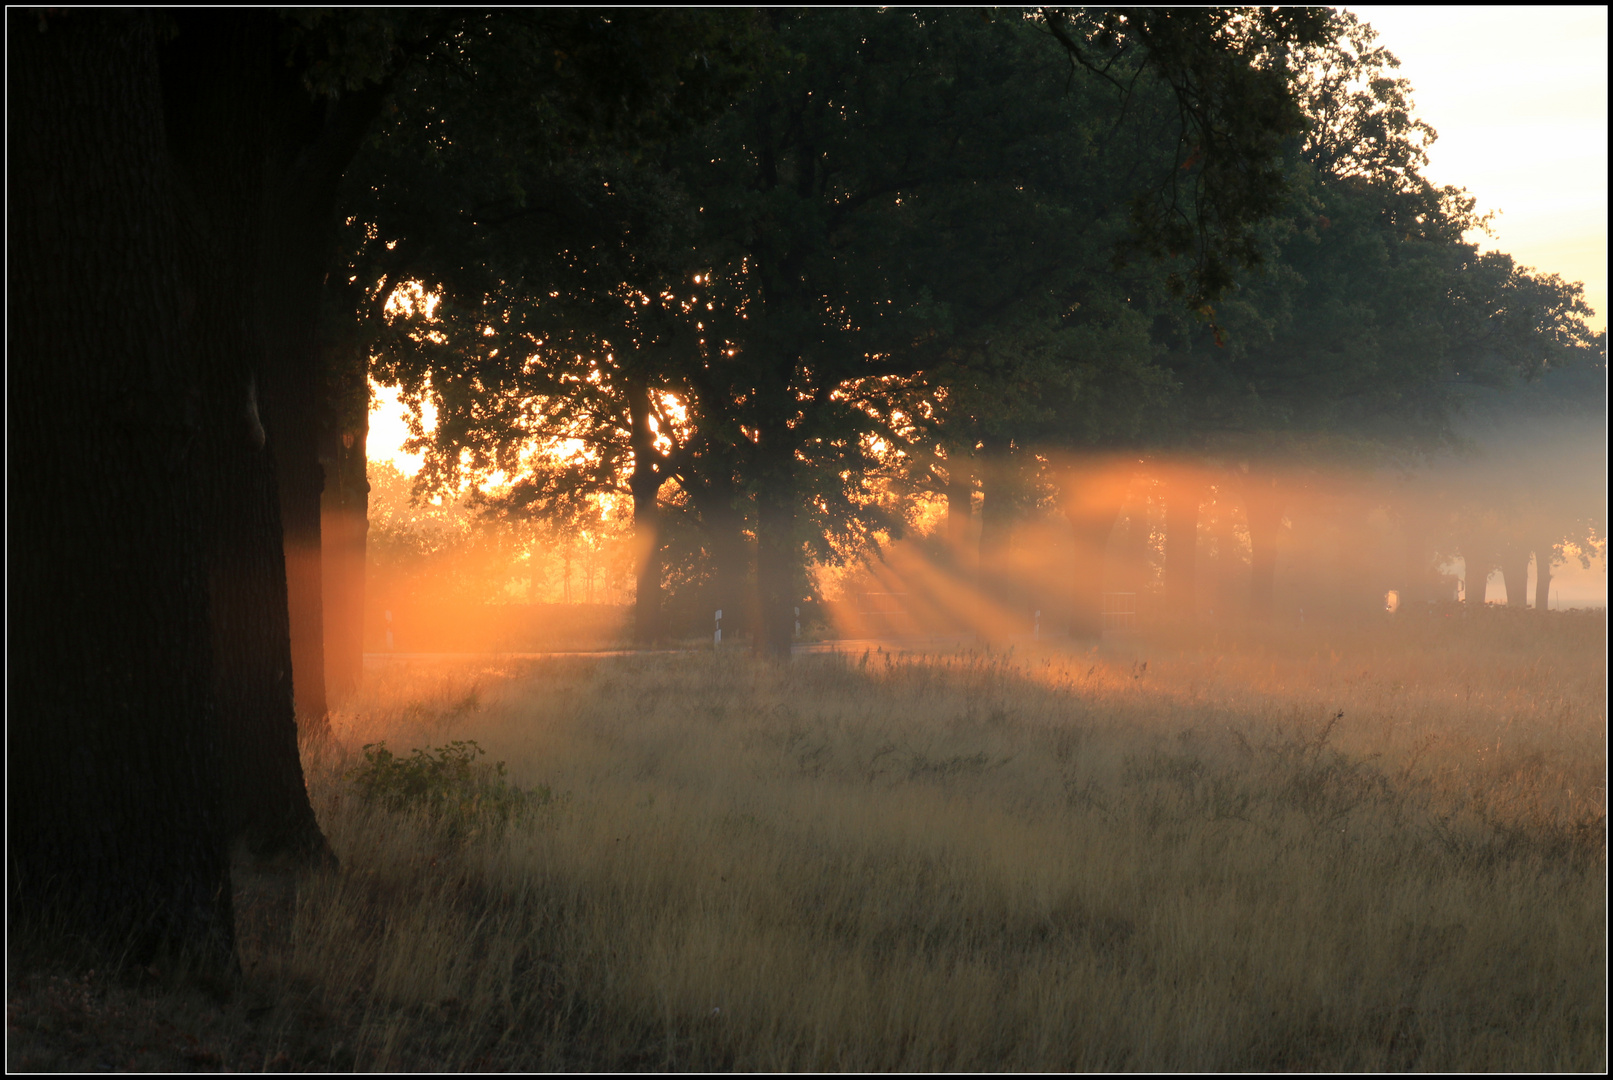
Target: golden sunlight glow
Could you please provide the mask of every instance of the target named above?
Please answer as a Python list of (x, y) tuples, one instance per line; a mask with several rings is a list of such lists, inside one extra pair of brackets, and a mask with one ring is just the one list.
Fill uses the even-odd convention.
[(686, 407), (675, 395), (668, 393), (661, 393), (659, 397), (660, 408), (676, 426), (686, 425), (688, 421), (688, 412)]
[[(408, 406), (403, 402), (399, 388), (382, 386), (371, 381), (371, 402), (366, 449), (367, 460), (374, 462), (388, 462), (406, 476), (416, 475), (424, 462), (423, 454), (405, 452), (404, 443), (412, 437), (408, 424)], [(422, 409), (425, 433), (429, 434), (435, 429), (436, 409), (428, 395)]]
[[(906, 540), (879, 541), (879, 549), (842, 567), (817, 570), (832, 634), (847, 639), (962, 637), (1000, 643), (1038, 635), (1062, 637), (1074, 618), (1108, 631), (1146, 625), (1212, 628), (1239, 622), (1251, 613), (1255, 553), (1247, 514), (1254, 484), (1235, 467), (1116, 455), (1063, 461), (1049, 454), (1046, 469), (1054, 494), (1042, 513), (1023, 518), (987, 560), (979, 493), (958, 522), (943, 499), (931, 497), (916, 508)], [(1445, 516), (1469, 514), (1461, 489), (1435, 479), (1421, 492), (1392, 493), (1357, 473), (1307, 469), (1280, 477), (1281, 504), (1262, 543), (1271, 570), (1267, 616), (1281, 625), (1365, 617), (1375, 610), (1450, 613), (1470, 577), (1465, 561), (1428, 548), (1421, 568), (1409, 563), (1405, 517), (1418, 507)], [(1585, 553), (1570, 544), (1550, 574), (1553, 609), (1605, 606), (1606, 590), (1599, 537)], [(1539, 572), (1526, 558), (1522, 582), (1491, 571), (1472, 583), (1474, 601), (1507, 605), (1510, 589), (1522, 587), (1533, 605)], [(1191, 498), (1187, 574), (1172, 568), (1183, 549), (1169, 547), (1166, 514), (1181, 515), (1176, 499)], [(882, 441), (870, 437), (866, 446), (877, 454)]]
[(435, 312), (442, 299), (441, 292), (428, 292), (421, 281), (408, 281), (393, 290), (384, 307), (384, 313), (390, 319), (420, 317), (429, 322), (436, 319)]

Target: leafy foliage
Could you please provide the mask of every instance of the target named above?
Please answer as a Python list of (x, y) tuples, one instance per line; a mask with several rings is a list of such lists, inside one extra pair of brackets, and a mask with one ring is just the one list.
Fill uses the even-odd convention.
[(497, 835), (553, 800), (553, 794), (546, 785), (524, 790), (508, 781), (504, 761), (488, 766), (475, 760), (486, 752), (474, 741), (456, 740), (432, 750), (416, 748), (408, 758), (397, 757), (381, 742), (363, 746), (364, 763), (347, 772), (346, 778), (363, 801), (393, 812), (421, 812), (456, 839), (485, 834)]

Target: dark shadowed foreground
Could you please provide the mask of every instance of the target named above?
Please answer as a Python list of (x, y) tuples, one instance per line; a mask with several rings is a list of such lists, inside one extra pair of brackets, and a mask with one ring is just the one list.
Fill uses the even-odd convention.
[[(450, 1069), (1256, 1069), (1601, 1070), (1605, 1065), (1605, 632), (1602, 617), (1485, 612), (1468, 619), (1387, 621), (1349, 631), (1323, 628), (997, 654), (802, 656), (787, 666), (712, 653), (386, 666), (335, 724), (346, 751), (308, 762), (315, 802), (342, 869), (293, 883), (262, 869), (240, 874), (236, 899), (244, 983), (223, 1001), (175, 975), (27, 970), (25, 949), (13, 949), (7, 1064), (13, 1068)], [(465, 764), (458, 795), (409, 803), (404, 782), (455, 740), (475, 740), (506, 773)], [(394, 753), (383, 776), (359, 749), (381, 739)]]

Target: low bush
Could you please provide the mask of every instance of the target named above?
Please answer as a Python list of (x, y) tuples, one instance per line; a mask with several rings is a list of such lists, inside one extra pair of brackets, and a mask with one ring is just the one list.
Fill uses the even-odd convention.
[(504, 761), (489, 765), (475, 760), (486, 752), (474, 741), (455, 740), (435, 749), (415, 749), (407, 759), (394, 755), (383, 742), (367, 744), (362, 748), (364, 763), (346, 772), (346, 778), (364, 802), (395, 812), (422, 812), (455, 838), (501, 832), (510, 824), (553, 800), (551, 790), (543, 785), (526, 791), (507, 780)]

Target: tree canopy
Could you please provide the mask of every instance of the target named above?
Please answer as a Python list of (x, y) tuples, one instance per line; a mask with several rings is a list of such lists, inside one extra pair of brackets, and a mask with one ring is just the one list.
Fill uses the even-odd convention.
[[(566, 475), (528, 476), (512, 497), (529, 501), (608, 485), (631, 452), (647, 500), (672, 478), (712, 529), (755, 535), (768, 641), (787, 645), (785, 614), (798, 598), (803, 551), (833, 557), (837, 543), (902, 527), (877, 492), (916, 439), (939, 432), (961, 450), (998, 430), (1010, 442), (1038, 412), (1045, 433), (1082, 443), (1109, 438), (1165, 381), (1133, 299), (1187, 297), (1202, 319), (1213, 314), (1205, 301), (1230, 287), (1229, 267), (1259, 262), (1261, 224), (1291, 186), (1272, 154), (1304, 128), (1282, 53), (1323, 40), (1317, 18), (1103, 18), (1049, 12), (1035, 18), (863, 11), (770, 14), (761, 33), (774, 57), (711, 122), (658, 140), (633, 158), (603, 153), (559, 166), (531, 161), (511, 184), (567, 207), (559, 213), (498, 219), (497, 238), (476, 264), (484, 280), (456, 284), (449, 273), (421, 279), (445, 297), (442, 319), (382, 334), (380, 375), (432, 396), (439, 412), (425, 485), (458, 483), (463, 469), (516, 471), (518, 436), (559, 418), (595, 450)], [(446, 143), (467, 157), (488, 157), (470, 128)], [(366, 220), (367, 243), (397, 250), (406, 242)], [(651, 417), (652, 405), (676, 401), (680, 418)], [(1128, 286), (1116, 288), (1115, 260), (1134, 266)], [(1022, 408), (1002, 405), (1007, 385), (1023, 387)], [(577, 235), (538, 232), (551, 218)], [(966, 417), (971, 398), (993, 408)]]

